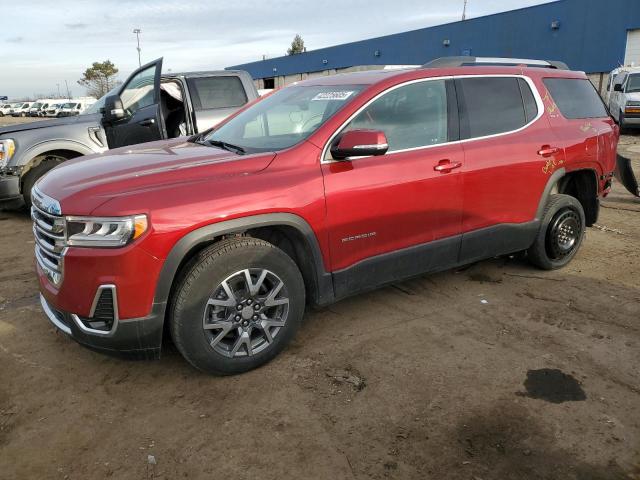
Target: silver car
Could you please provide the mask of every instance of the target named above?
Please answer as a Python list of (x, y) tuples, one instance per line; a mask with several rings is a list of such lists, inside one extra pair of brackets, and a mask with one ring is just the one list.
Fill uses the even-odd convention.
[(200, 133), (214, 126), (247, 103), (259, 97), (251, 77), (247, 72), (230, 70), (161, 74), (162, 58), (136, 69), (127, 80), (80, 115), (17, 125), (0, 128), (0, 202), (21, 199), (29, 206), (31, 202), (31, 188), (40, 177), (57, 165), (71, 158), (103, 152), (109, 149), (158, 140)]

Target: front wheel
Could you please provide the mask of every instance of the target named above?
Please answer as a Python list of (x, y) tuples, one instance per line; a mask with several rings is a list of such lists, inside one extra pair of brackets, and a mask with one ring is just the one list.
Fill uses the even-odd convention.
[[(22, 193), (25, 205), (29, 210), (32, 204), (31, 197), (31, 191), (36, 182), (49, 171), (67, 159), (59, 156), (44, 155), (38, 165), (27, 172), (24, 177), (22, 183)], [(40, 160), (40, 157), (33, 160), (36, 161)]]
[(552, 270), (561, 268), (568, 264), (576, 254), (582, 242), (585, 231), (585, 216), (583, 208), (579, 201), (572, 196), (561, 194), (555, 194), (550, 197), (543, 214), (540, 229), (534, 243), (527, 252), (529, 260), (536, 266), (545, 270)]
[(180, 277), (170, 305), (170, 327), (173, 340), (181, 354), (195, 367), (207, 373), (222, 375), (241, 373), (265, 364), (281, 352), (293, 337), (304, 313), (305, 303), (305, 290), (302, 276), (295, 262), (285, 253), (270, 243), (250, 237), (234, 237), (215, 244), (203, 250), (187, 264)]

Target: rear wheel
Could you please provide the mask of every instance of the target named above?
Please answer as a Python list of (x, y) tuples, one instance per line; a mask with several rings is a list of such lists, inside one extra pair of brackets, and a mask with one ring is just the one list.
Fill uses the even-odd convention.
[(244, 372), (262, 365), (275, 357), (291, 340), (303, 316), (305, 304), (305, 291), (302, 276), (297, 266), (289, 256), (276, 247), (262, 240), (246, 237), (237, 237), (221, 241), (203, 250), (186, 266), (179, 280), (170, 307), (170, 329), (175, 344), (184, 357), (195, 367), (208, 373), (226, 375)]
[(531, 263), (544, 270), (550, 270), (562, 268), (570, 262), (578, 251), (585, 233), (585, 214), (582, 206), (576, 198), (568, 195), (557, 194), (550, 197), (544, 212), (540, 229), (534, 243), (527, 252)]
[(628, 128), (626, 124), (626, 120), (624, 114), (620, 110), (619, 117), (619, 121), (620, 133), (623, 134), (627, 134), (628, 132)]
[[(22, 182), (22, 194), (26, 207), (30, 209), (32, 204), (31, 199), (31, 191), (38, 179), (39, 179), (49, 171), (67, 159), (61, 156), (49, 155), (45, 155), (37, 166), (32, 168), (26, 173)], [(34, 160), (38, 161), (38, 157)]]

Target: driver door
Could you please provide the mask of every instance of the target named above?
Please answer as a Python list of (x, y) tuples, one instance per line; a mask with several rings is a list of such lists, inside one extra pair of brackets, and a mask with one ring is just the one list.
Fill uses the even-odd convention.
[(162, 62), (161, 58), (139, 68), (133, 72), (118, 92), (124, 111), (124, 118), (111, 122), (103, 118), (103, 126), (106, 133), (109, 149), (158, 140), (166, 138), (160, 104), (160, 81)]

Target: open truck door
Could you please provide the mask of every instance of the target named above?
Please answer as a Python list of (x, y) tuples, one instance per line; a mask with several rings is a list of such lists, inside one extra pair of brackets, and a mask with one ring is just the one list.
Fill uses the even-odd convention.
[(111, 149), (119, 147), (158, 140), (166, 138), (160, 104), (160, 83), (162, 63), (162, 57), (141, 67), (132, 73), (116, 94), (106, 98), (105, 103), (102, 122), (107, 138), (108, 145)]
[(617, 156), (617, 163), (615, 173), (616, 179), (631, 193), (636, 197), (640, 197), (640, 191), (637, 180), (633, 171), (630, 158), (629, 159), (619, 154)]

